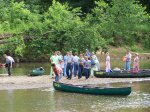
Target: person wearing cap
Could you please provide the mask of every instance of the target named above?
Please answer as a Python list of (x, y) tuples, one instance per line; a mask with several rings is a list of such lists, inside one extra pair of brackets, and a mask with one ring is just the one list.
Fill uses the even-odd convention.
[(133, 72), (137, 73), (139, 70), (139, 55), (140, 54), (136, 53), (134, 58), (133, 67)]

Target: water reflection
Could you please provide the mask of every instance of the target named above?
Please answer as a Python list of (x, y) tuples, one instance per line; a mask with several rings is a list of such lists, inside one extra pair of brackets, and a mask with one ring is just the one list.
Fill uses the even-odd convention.
[(135, 83), (123, 83), (111, 84), (108, 86), (115, 86), (119, 85), (120, 86), (124, 85), (128, 85), (132, 86), (133, 90), (131, 94), (128, 96), (101, 96), (89, 95), (74, 93), (69, 93), (57, 91), (52, 88), (39, 89), (23, 90), (18, 90), (0, 91), (0, 107), (4, 108), (0, 108), (0, 112), (133, 112), (131, 111), (138, 112), (149, 112), (150, 110), (150, 91), (149, 86), (150, 82), (137, 82)]

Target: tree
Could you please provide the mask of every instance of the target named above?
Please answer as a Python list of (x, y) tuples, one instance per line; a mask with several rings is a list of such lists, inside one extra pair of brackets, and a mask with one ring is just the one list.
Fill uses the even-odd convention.
[(6, 51), (4, 50), (12, 50), (10, 51), (17, 55), (23, 55), (24, 50), (25, 46), (24, 40), (24, 36), (28, 30), (32, 27), (34, 27), (35, 22), (36, 24), (36, 19), (38, 22), (38, 17), (34, 14), (33, 14), (28, 10), (25, 7), (24, 3), (22, 2), (19, 3), (15, 2), (12, 0), (10, 2), (1, 0), (0, 11), (3, 13), (0, 13), (0, 24), (1, 30), (0, 28), (0, 33), (2, 36), (7, 35), (11, 35), (9, 36), (13, 38), (6, 39), (8, 38), (4, 39), (7, 43), (3, 45), (0, 46), (1, 52), (2, 53)]
[(113, 43), (111, 44), (116, 45), (129, 44), (127, 45), (133, 44), (133, 43), (138, 41), (138, 38), (143, 38), (141, 37), (134, 36), (138, 33), (141, 32), (142, 28), (141, 26), (146, 27), (148, 22), (148, 15), (145, 10), (145, 7), (142, 7), (142, 5), (138, 3), (133, 0), (112, 0), (111, 5), (108, 6), (104, 1), (100, 0), (99, 2), (96, 2), (97, 6), (93, 11), (93, 12), (97, 19), (97, 24), (100, 24), (101, 28), (100, 30), (103, 37), (104, 37), (108, 40), (113, 40), (109, 43)]

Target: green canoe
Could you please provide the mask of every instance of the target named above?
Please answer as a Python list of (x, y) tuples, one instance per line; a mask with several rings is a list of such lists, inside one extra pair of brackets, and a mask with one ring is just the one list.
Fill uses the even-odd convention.
[(81, 93), (86, 94), (101, 95), (129, 95), (131, 92), (131, 87), (114, 88), (110, 88), (96, 87), (87, 86), (79, 85), (66, 84), (53, 81), (53, 87), (57, 90), (58, 90), (66, 92)]
[(44, 74), (45, 70), (41, 67), (39, 68), (37, 68), (31, 71), (30, 72), (30, 76), (39, 76)]
[(137, 73), (133, 73), (126, 71), (114, 71), (107, 73), (103, 71), (94, 71), (94, 76), (98, 78), (141, 78), (150, 77), (150, 70), (142, 70)]

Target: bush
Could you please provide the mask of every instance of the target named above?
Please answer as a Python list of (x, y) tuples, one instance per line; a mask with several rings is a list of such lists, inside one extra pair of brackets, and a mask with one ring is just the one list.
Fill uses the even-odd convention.
[(150, 49), (150, 37), (148, 35), (145, 40), (143, 42), (144, 48), (149, 49)]

